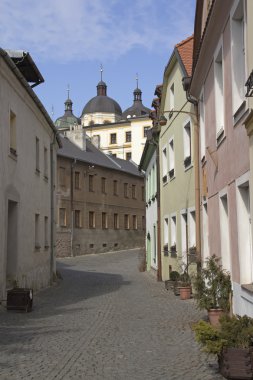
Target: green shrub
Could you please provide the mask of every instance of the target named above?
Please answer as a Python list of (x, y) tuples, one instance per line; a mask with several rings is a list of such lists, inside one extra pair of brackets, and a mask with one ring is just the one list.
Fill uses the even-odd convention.
[(176, 271), (171, 271), (170, 274), (170, 280), (173, 281), (178, 281), (180, 277), (180, 274)]
[(213, 326), (206, 322), (202, 320), (193, 326), (193, 330), (195, 331), (195, 337), (196, 341), (202, 345), (204, 351), (213, 354), (219, 355), (224, 347), (247, 348), (253, 345), (253, 319), (247, 316), (242, 317), (237, 315), (232, 317), (225, 315), (220, 318), (220, 326), (218, 327)]

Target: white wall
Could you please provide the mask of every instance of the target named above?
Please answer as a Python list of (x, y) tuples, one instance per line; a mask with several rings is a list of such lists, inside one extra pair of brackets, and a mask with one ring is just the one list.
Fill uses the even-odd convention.
[[(50, 244), (50, 227), (51, 223), (50, 212), (50, 144), (53, 139), (53, 132), (43, 116), (30, 96), (10, 70), (6, 63), (0, 57), (0, 80), (1, 84), (0, 101), (0, 149), (1, 155), (0, 178), (0, 216), (1, 220), (0, 227), (0, 291), (4, 296), (5, 288), (8, 243), (7, 238), (8, 214), (8, 199), (17, 202), (17, 251), (16, 274), (10, 281), (16, 280), (21, 287), (29, 286), (36, 290), (49, 284), (50, 278), (50, 247), (45, 249), (44, 238), (44, 217), (48, 216), (48, 235)], [(16, 114), (17, 150), (17, 157), (10, 155), (9, 144), (9, 118), (10, 110)], [(40, 250), (35, 250), (35, 213), (40, 214)], [(35, 146), (36, 136), (40, 140), (40, 173), (36, 172), (35, 159), (36, 155)], [(44, 179), (44, 147), (47, 147), (48, 161), (48, 179)], [(54, 148), (54, 162), (56, 162), (56, 152)]]

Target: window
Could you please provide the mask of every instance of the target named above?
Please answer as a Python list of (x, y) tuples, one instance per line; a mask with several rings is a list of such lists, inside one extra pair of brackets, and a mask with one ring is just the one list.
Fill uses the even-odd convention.
[(118, 182), (119, 181), (115, 180), (113, 182), (113, 195), (118, 195)]
[(136, 199), (136, 185), (132, 185), (132, 198), (135, 199)]
[(181, 212), (181, 242), (182, 256), (182, 260), (186, 265), (187, 263), (187, 253), (188, 255), (187, 249), (189, 248), (188, 245), (188, 219), (187, 210), (183, 210), (185, 211)]
[(202, 221), (202, 231), (203, 239), (202, 250), (203, 256), (203, 260), (204, 262), (207, 257), (208, 259), (209, 253), (208, 234), (208, 207), (207, 202), (203, 202)]
[(116, 144), (117, 142), (117, 140), (116, 133), (112, 133), (111, 135), (110, 133), (110, 144)]
[(124, 227), (125, 229), (129, 229), (129, 216), (130, 215), (126, 214), (124, 216)]
[(64, 208), (60, 208), (59, 211), (59, 225), (63, 227), (67, 226), (66, 225), (66, 209)]
[(148, 127), (144, 127), (143, 131), (143, 135), (145, 139), (147, 137), (147, 133), (150, 128), (149, 125)]
[(93, 175), (89, 175), (89, 192), (93, 192), (94, 190), (94, 176)]
[(106, 191), (106, 179), (107, 178), (103, 177), (101, 179), (101, 189), (102, 193), (104, 193), (105, 195)]
[(174, 110), (175, 103), (174, 88), (174, 83), (173, 83), (170, 88), (169, 94), (170, 96), (170, 109), (171, 111)]
[(75, 174), (75, 189), (80, 189), (80, 172), (76, 171)]
[(238, 245), (240, 268), (240, 284), (252, 284), (253, 279), (252, 266), (252, 258), (251, 229), (250, 206), (250, 197), (249, 176), (249, 172), (236, 180), (236, 185), (237, 189), (236, 194), (237, 211), (238, 241)]
[(169, 221), (167, 217), (165, 218), (164, 219), (164, 245), (168, 245), (169, 239)]
[(130, 152), (126, 152), (126, 160), (131, 160), (132, 157), (132, 153)]
[(35, 214), (35, 249), (39, 249), (40, 247), (40, 232), (39, 228), (40, 228), (39, 222), (40, 222), (39, 220), (40, 216), (39, 214)]
[(174, 149), (174, 142), (173, 137), (169, 142), (169, 177), (172, 179), (175, 175), (175, 169), (174, 164), (175, 166)]
[(176, 217), (175, 215), (171, 217), (171, 224), (170, 228), (171, 236), (171, 247), (176, 247)]
[(199, 102), (199, 115), (200, 133), (200, 151), (201, 159), (202, 161), (205, 156), (205, 128), (204, 109), (204, 95), (202, 91)]
[(131, 131), (127, 131), (125, 134), (126, 141), (125, 139), (126, 142), (131, 142)]
[(239, 111), (240, 107), (245, 99), (245, 88), (244, 88), (246, 80), (245, 77), (245, 52), (244, 29), (244, 4), (243, 0), (239, 0), (237, 4), (236, 8), (233, 12), (231, 19), (231, 42), (232, 64), (232, 85), (233, 91), (232, 91), (234, 119), (236, 119), (236, 112)]
[(132, 217), (133, 226), (133, 230), (137, 230), (137, 217), (138, 216), (134, 215)]
[(189, 248), (197, 246), (196, 245), (196, 225), (195, 214), (195, 210), (190, 210), (189, 215)]
[(142, 201), (145, 201), (145, 189), (143, 185), (141, 188), (141, 195), (142, 199), (141, 197)]
[(92, 211), (90, 211), (89, 214), (89, 228), (95, 228), (95, 213)]
[(65, 180), (66, 178), (65, 173), (65, 169), (64, 167), (60, 167), (59, 170), (59, 183), (60, 187), (65, 187)]
[(36, 144), (35, 142), (36, 146), (35, 144), (36, 152), (36, 172), (38, 172), (39, 174), (40, 170), (40, 155), (39, 142), (39, 138), (36, 137)]
[(223, 268), (229, 271), (231, 270), (230, 257), (230, 249), (229, 228), (229, 222), (228, 205), (228, 201), (227, 194), (221, 194), (220, 199), (219, 209), (220, 213), (220, 230), (221, 248), (221, 252), (222, 264)]
[(146, 228), (146, 223), (145, 216), (142, 216), (142, 229), (145, 230)]
[(162, 151), (162, 167), (163, 177), (163, 181), (164, 183), (167, 182), (167, 174), (168, 170), (167, 155), (167, 150), (165, 146)]
[(114, 215), (114, 229), (118, 229), (119, 227), (119, 220), (118, 215), (116, 212)]
[(103, 212), (102, 213), (102, 229), (107, 229), (108, 227), (107, 213)]
[(45, 146), (44, 148), (44, 178), (47, 179), (48, 179), (48, 150)]
[(127, 198), (128, 198), (128, 183), (124, 183), (124, 197)]
[(217, 54), (214, 60), (214, 64), (215, 96), (215, 106), (216, 128), (216, 138), (218, 144), (222, 139), (224, 135), (224, 100), (223, 77), (223, 55), (222, 46), (220, 46)]
[(48, 218), (46, 215), (44, 218), (44, 244), (45, 248), (48, 248), (49, 246), (48, 231)]
[(17, 150), (16, 133), (16, 116), (11, 110), (10, 113), (10, 148), (10, 153), (16, 156), (17, 154)]
[(183, 131), (184, 149), (184, 165), (186, 169), (191, 163), (191, 125), (189, 120), (184, 126)]
[(80, 228), (81, 226), (81, 211), (79, 210), (74, 210), (74, 220), (75, 226), (76, 228)]

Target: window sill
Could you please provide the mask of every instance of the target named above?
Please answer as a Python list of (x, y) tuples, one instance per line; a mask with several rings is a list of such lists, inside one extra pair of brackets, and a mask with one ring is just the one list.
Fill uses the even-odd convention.
[(17, 154), (16, 150), (10, 148), (9, 157), (16, 161), (17, 161)]
[(34, 247), (35, 252), (40, 252), (41, 246), (39, 245), (35, 245), (35, 249)]
[(253, 284), (242, 284), (241, 287), (242, 289), (247, 291), (248, 292), (253, 294)]
[(186, 167), (185, 167), (184, 171), (186, 172), (192, 168), (193, 168), (193, 164), (191, 163)]
[(247, 111), (246, 108), (246, 102), (245, 99), (234, 114), (233, 117), (234, 128), (236, 126), (238, 122), (239, 122), (246, 112)]
[(220, 147), (225, 140), (226, 138), (226, 137), (224, 134), (217, 139), (216, 140), (216, 146), (217, 148)]
[(36, 175), (40, 176), (40, 170), (36, 168), (35, 173)]
[(51, 247), (49, 245), (45, 245), (44, 248), (44, 250), (47, 250)]

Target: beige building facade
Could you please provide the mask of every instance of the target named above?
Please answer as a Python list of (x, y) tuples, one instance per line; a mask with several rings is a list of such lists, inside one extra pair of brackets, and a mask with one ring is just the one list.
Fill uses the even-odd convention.
[[(76, 138), (70, 132), (67, 137), (62, 137), (63, 148), (59, 150), (57, 162), (58, 171), (57, 192), (58, 215), (57, 222), (57, 256), (72, 256), (145, 247), (145, 222), (144, 177), (138, 170), (137, 166), (131, 162), (108, 156), (103, 153), (92, 144), (88, 138), (83, 145), (76, 144)], [(84, 129), (80, 132), (85, 135)]]
[[(54, 248), (55, 243), (54, 226), (55, 197), (54, 184), (56, 157), (56, 151), (58, 147), (57, 132), (50, 118), (32, 89), (31, 85), (39, 84), (43, 79), (29, 53), (18, 51), (7, 51), (0, 49), (0, 80), (1, 84), (0, 97), (0, 146), (1, 156), (0, 179), (0, 214), (1, 218), (0, 229), (0, 292), (3, 300), (5, 297), (6, 291), (14, 286), (23, 287), (30, 287), (36, 290), (49, 285), (55, 271)], [(23, 66), (19, 67), (18, 62), (22, 59)]]

